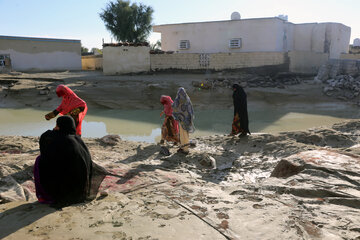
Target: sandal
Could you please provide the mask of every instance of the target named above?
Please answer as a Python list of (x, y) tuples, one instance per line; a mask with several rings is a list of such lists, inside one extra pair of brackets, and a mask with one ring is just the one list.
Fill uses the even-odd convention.
[(247, 133), (241, 133), (239, 136), (240, 138), (248, 136), (247, 135)]

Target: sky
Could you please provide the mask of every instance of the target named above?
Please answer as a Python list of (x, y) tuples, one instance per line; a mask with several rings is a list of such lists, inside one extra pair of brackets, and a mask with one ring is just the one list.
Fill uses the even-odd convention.
[[(351, 34), (350, 45), (355, 38), (360, 38), (360, 0), (176, 0), (131, 0), (130, 3), (137, 2), (150, 6), (154, 9), (153, 20), (153, 25), (193, 22), (229, 20), (232, 12), (236, 11), (240, 13), (242, 19), (254, 18), (273, 17), (280, 15), (288, 15), (289, 22), (296, 23), (323, 22), (338, 22), (351, 27)], [(1, 19), (0, 24), (0, 35), (13, 36), (57, 38), (81, 40), (82, 45), (87, 48), (102, 48), (102, 38), (105, 43), (115, 42), (99, 16), (100, 12), (104, 9), (110, 0), (0, 0)], [(149, 42), (154, 42), (161, 38), (160, 33), (150, 33)]]

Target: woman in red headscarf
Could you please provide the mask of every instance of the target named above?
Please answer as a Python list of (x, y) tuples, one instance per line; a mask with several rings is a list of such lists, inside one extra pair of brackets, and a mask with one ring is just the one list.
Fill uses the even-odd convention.
[(58, 97), (62, 97), (62, 101), (60, 105), (53, 111), (45, 115), (45, 120), (49, 120), (55, 117), (60, 113), (62, 115), (68, 115), (72, 116), (75, 122), (76, 128), (76, 135), (82, 136), (81, 135), (81, 130), (82, 122), (87, 112), (87, 106), (84, 100), (83, 100), (76, 95), (71, 89), (64, 85), (58, 85), (56, 89), (56, 93)]
[(179, 142), (179, 131), (178, 122), (174, 119), (173, 115), (172, 104), (173, 102), (170, 96), (161, 95), (160, 102), (164, 105), (164, 109), (160, 114), (161, 117), (165, 112), (165, 118), (162, 127), (161, 135), (161, 139), (160, 143), (164, 143), (166, 139), (166, 141), (173, 142), (176, 144)]

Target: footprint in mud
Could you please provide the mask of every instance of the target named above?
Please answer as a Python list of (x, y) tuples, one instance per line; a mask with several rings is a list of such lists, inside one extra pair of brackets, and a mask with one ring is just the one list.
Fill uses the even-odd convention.
[(198, 216), (202, 218), (206, 217), (208, 215), (207, 208), (198, 206), (196, 205), (192, 205), (191, 207), (192, 209), (197, 211), (198, 212)]
[(39, 227), (38, 226), (33, 228), (34, 229), (32, 229), (28, 231), (32, 234), (31, 235), (39, 237), (40, 237), (41, 235), (42, 239), (47, 239), (48, 237), (48, 233), (54, 230), (54, 227), (49, 225), (45, 226)]
[(94, 223), (89, 225), (89, 228), (98, 227), (104, 224), (105, 224), (105, 222), (101, 220), (99, 221), (98, 221)]
[(152, 238), (151, 236), (147, 236), (145, 237), (139, 237), (138, 240), (157, 240), (157, 238)]
[(126, 233), (122, 232), (114, 232), (112, 236), (112, 239), (128, 239), (125, 237), (127, 237)]
[(113, 221), (112, 223), (113, 227), (120, 227), (124, 224), (121, 222), (117, 221)]
[(223, 220), (218, 226), (220, 228), (225, 230), (228, 229), (229, 225), (229, 224), (227, 220)]
[(56, 220), (58, 221), (56, 222), (59, 222), (66, 223), (70, 221), (72, 216), (72, 213), (66, 212), (60, 212), (59, 214), (60, 218)]
[(229, 216), (226, 214), (222, 212), (218, 212), (220, 213), (217, 213), (217, 217), (220, 219), (229, 219)]
[(264, 206), (259, 204), (253, 204), (253, 206), (251, 206), (255, 209), (260, 209), (264, 208)]

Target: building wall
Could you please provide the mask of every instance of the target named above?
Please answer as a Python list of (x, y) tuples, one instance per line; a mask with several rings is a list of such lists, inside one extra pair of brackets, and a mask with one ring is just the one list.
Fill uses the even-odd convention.
[(267, 66), (284, 64), (286, 60), (283, 52), (249, 52), (247, 53), (224, 53), (202, 54), (195, 53), (162, 54), (150, 54), (151, 69), (154, 70), (179, 69), (189, 70), (202, 69), (212, 69), (217, 70), (228, 69), (232, 69)]
[(308, 24), (294, 24), (294, 46), (293, 51), (307, 51), (317, 53), (329, 53), (329, 57), (337, 59), (340, 58), (340, 53), (348, 53), (351, 29), (343, 24), (337, 23), (310, 23)]
[(327, 31), (330, 32), (330, 58), (335, 59), (339, 59), (341, 54), (344, 53), (348, 53), (349, 51), (349, 45), (351, 32), (351, 28), (339, 23), (328, 23), (327, 26)]
[(81, 44), (79, 40), (48, 39), (42, 38), (28, 38), (16, 37), (0, 36), (0, 54), (10, 54), (12, 69), (19, 71), (46, 71), (69, 70), (81, 70)]
[[(237, 20), (197, 23), (160, 25), (152, 27), (155, 32), (161, 32), (161, 36), (162, 50), (167, 51), (179, 51), (179, 53), (203, 53), (236, 52), (270, 52), (283, 51), (284, 21), (277, 18), (266, 18), (262, 19), (253, 19)], [(229, 49), (229, 40), (233, 38), (242, 38), (242, 48)], [(179, 50), (179, 40), (190, 40), (190, 49), (186, 50)]]
[(360, 54), (341, 54), (340, 57), (340, 59), (345, 59), (356, 60), (360, 60)]
[(311, 73), (316, 74), (321, 66), (322, 65), (327, 62), (329, 58), (329, 54), (327, 53), (317, 53), (306, 51), (293, 51), (288, 53), (289, 61), (289, 70), (290, 72), (299, 73)]
[[(317, 23), (295, 24), (284, 21), (278, 18), (265, 18), (261, 19), (251, 19), (224, 21), (160, 25), (154, 27), (154, 32), (161, 32), (162, 49), (165, 51), (175, 51), (181, 53), (217, 53), (221, 52), (225, 53), (232, 52), (277, 52), (300, 51), (307, 51), (317, 53), (329, 53), (331, 58), (339, 58), (341, 53), (347, 53), (350, 39), (351, 29), (343, 24), (337, 23)], [(228, 46), (228, 41), (233, 38), (242, 38), (242, 48), (230, 49)], [(190, 40), (190, 49), (181, 51), (178, 47), (180, 40)]]
[(120, 74), (141, 72), (145, 72), (150, 71), (150, 56), (149, 52), (151, 47), (145, 46), (136, 46), (138, 47), (130, 46), (108, 46), (103, 48), (103, 70), (104, 74), (109, 75)]
[(81, 60), (82, 64), (82, 70), (102, 70), (103, 68), (103, 56), (101, 55), (90, 55), (88, 56), (82, 56)]
[(291, 51), (294, 47), (294, 24), (287, 22), (284, 25), (282, 30), (283, 34), (283, 51), (286, 52)]
[(308, 23), (310, 24), (299, 24), (293, 25), (294, 29), (294, 40), (293, 51), (300, 51), (319, 52), (323, 53), (324, 52), (324, 48), (325, 34), (326, 26), (322, 24), (312, 23)]

